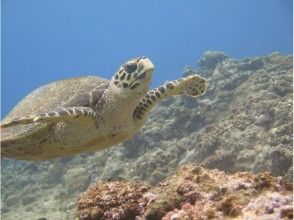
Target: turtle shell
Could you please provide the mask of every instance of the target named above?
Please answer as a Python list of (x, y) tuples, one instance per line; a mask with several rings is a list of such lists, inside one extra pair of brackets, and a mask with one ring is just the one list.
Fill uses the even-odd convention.
[[(17, 104), (7, 116), (2, 120), (2, 124), (19, 118), (26, 117), (46, 112), (51, 111), (59, 107), (89, 106), (91, 99), (90, 93), (93, 91), (100, 91), (102, 92), (109, 87), (109, 80), (94, 76), (83, 76), (85, 77), (72, 78), (54, 82), (41, 87), (33, 91)], [(46, 130), (47, 125), (43, 123), (34, 123), (30, 124), (19, 124), (7, 127), (1, 128), (1, 142), (13, 140), (26, 136), (31, 135), (44, 129)], [(97, 96), (96, 99), (102, 98), (101, 96)], [(97, 102), (98, 100), (93, 100)]]

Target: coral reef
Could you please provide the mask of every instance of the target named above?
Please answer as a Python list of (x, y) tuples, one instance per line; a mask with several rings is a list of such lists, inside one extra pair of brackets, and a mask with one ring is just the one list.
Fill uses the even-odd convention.
[(270, 219), (268, 218), (275, 219), (282, 219), (284, 218), (293, 219), (293, 199), (292, 195), (282, 195), (276, 192), (272, 193), (267, 193), (254, 199), (244, 208), (243, 209), (243, 214), (245, 218), (250, 219), (248, 218), (255, 219)]
[(103, 151), (71, 157), (66, 157), (51, 161), (29, 162), (9, 160), (5, 159), (1, 160), (2, 170), (1, 180), (2, 218), (7, 220), (18, 219), (46, 218), (51, 219), (73, 219), (73, 200), (92, 183), (109, 180), (113, 181), (126, 180), (146, 181), (153, 185), (157, 184), (173, 172), (176, 168), (185, 164), (194, 164), (203, 166), (210, 169), (217, 169), (230, 172), (249, 171), (254, 173), (258, 172), (269, 171), (275, 176), (283, 176), (292, 182), (293, 136), (293, 93), (292, 89), (293, 69), (292, 56), (285, 56), (276, 52), (269, 55), (238, 60), (232, 58), (221, 52), (210, 51), (205, 53), (199, 61), (199, 68), (191, 67), (185, 68), (183, 75), (200, 74), (207, 78), (209, 85), (209, 89), (205, 95), (196, 99), (189, 97), (174, 97), (164, 101), (153, 109), (141, 130), (133, 139)]
[(78, 218), (81, 220), (109, 219), (133, 219), (142, 212), (143, 206), (147, 204), (142, 195), (150, 188), (147, 184), (143, 184), (130, 183), (123, 181), (118, 181), (116, 182), (110, 182), (100, 183), (96, 185), (91, 187), (85, 192), (80, 196), (77, 202), (77, 206)]
[(288, 183), (281, 177), (274, 177), (270, 173), (266, 172), (258, 174), (252, 174), (248, 172), (239, 172), (230, 175), (218, 170), (210, 170), (197, 166), (185, 165), (179, 169), (171, 176), (158, 184), (158, 186), (151, 188), (147, 185), (143, 183), (135, 183), (123, 181), (118, 182), (98, 183), (90, 188), (80, 196), (77, 202), (77, 215), (80, 220), (113, 219), (121, 220), (125, 219), (152, 220), (182, 220), (189, 219), (198, 220), (215, 218), (220, 219), (292, 219), (293, 213), (292, 184)]
[(220, 63), (224, 60), (228, 58), (228, 56), (222, 52), (220, 51), (208, 51), (204, 53), (202, 57), (198, 62), (199, 67), (201, 67), (203, 69), (212, 69), (214, 68)]

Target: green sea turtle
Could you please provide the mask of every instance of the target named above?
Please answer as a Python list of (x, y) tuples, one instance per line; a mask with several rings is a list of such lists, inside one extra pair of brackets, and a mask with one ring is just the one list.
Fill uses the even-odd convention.
[(192, 96), (198, 96), (204, 94), (207, 88), (207, 81), (199, 75), (193, 75), (177, 80), (169, 82), (147, 93), (154, 67), (151, 61), (145, 57), (139, 57), (128, 61), (120, 67), (110, 81), (96, 76), (87, 76), (57, 81), (41, 87), (26, 96), (3, 120), (1, 124), (1, 152), (3, 157), (25, 160), (43, 160), (63, 156), (95, 151), (106, 148), (130, 138), (141, 128), (148, 113), (156, 103), (167, 97), (184, 94)]

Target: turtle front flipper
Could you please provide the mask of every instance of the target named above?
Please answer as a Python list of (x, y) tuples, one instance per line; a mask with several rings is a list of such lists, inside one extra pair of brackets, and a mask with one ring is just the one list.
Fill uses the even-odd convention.
[(83, 118), (83, 120), (88, 120), (93, 121), (96, 119), (97, 115), (91, 108), (85, 107), (70, 107), (66, 108), (59, 108), (53, 111), (43, 113), (32, 116), (15, 119), (11, 121), (1, 124), (1, 128), (9, 127), (12, 126), (20, 124), (27, 124), (37, 122), (43, 122), (47, 123), (57, 121), (71, 121), (76, 119), (77, 118)]
[(195, 74), (181, 79), (165, 83), (165, 84), (155, 89), (150, 91), (142, 98), (140, 100), (133, 113), (134, 120), (141, 120), (145, 118), (148, 113), (153, 107), (156, 104), (163, 99), (172, 96), (180, 95), (199, 96), (205, 94), (207, 87), (207, 80), (200, 76)]

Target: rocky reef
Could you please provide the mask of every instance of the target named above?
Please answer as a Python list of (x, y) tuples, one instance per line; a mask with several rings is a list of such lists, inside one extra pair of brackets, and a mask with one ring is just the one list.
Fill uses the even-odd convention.
[(150, 187), (146, 184), (141, 183), (141, 184), (123, 181), (119, 181), (115, 182), (110, 182), (100, 183), (95, 186), (93, 186), (80, 196), (77, 202), (78, 218), (83, 220), (102, 219), (133, 219), (137, 215), (139, 215), (142, 211), (143, 206), (144, 199), (143, 195)]
[[(186, 164), (191, 164), (233, 173), (244, 171), (255, 173), (267, 171), (276, 176), (281, 176), (292, 183), (293, 137), (293, 93), (292, 89), (293, 71), (292, 56), (287, 56), (277, 53), (273, 53), (268, 55), (238, 60), (230, 57), (222, 52), (205, 52), (198, 64), (199, 68), (193, 67), (185, 67), (183, 76), (196, 73), (205, 77), (209, 83), (209, 89), (205, 95), (199, 98), (183, 97), (173, 97), (162, 102), (152, 111), (141, 130), (133, 139), (103, 151), (71, 157), (66, 157), (50, 161), (29, 162), (1, 159), (2, 170), (1, 181), (2, 219), (36, 219), (40, 218), (68, 220), (74, 218), (75, 198), (91, 184), (101, 181), (117, 181), (123, 179), (127, 181), (145, 181), (149, 183), (150, 187), (158, 184), (178, 168)], [(258, 203), (275, 200), (276, 193), (270, 193), (255, 197), (256, 201), (251, 201), (246, 209), (248, 214), (252, 212), (250, 207)], [(181, 206), (177, 206), (173, 214), (190, 209), (193, 211), (196, 207), (191, 203), (181, 210)]]
[(191, 166), (187, 165), (182, 167), (174, 174), (158, 184), (157, 186), (152, 188), (144, 183), (137, 183), (122, 181), (108, 182), (98, 183), (90, 188), (80, 196), (77, 202), (77, 214), (79, 220), (95, 220), (99, 219), (118, 220), (128, 220), (132, 219), (143, 220), (191, 220), (214, 219), (293, 219), (293, 211), (292, 184), (288, 183), (281, 177), (275, 177), (267, 172), (258, 174), (254, 174), (247, 172), (239, 172), (230, 175), (216, 169), (212, 170), (207, 169), (197, 166)]

